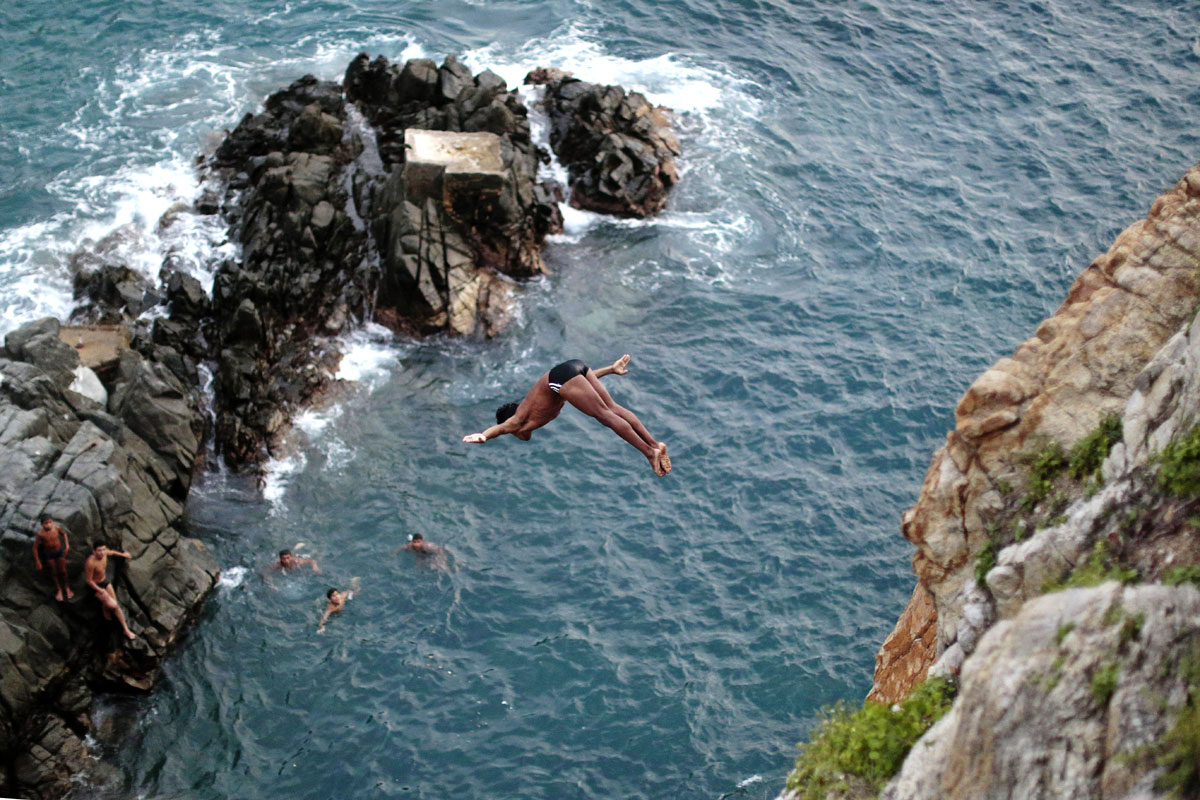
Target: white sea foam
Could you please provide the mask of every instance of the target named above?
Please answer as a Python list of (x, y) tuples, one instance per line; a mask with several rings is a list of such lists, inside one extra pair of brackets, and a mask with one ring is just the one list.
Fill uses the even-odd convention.
[(218, 582), (218, 588), (228, 590), (236, 588), (242, 584), (248, 571), (246, 567), (242, 566), (237, 566), (222, 570), (220, 578)]
[(756, 774), (739, 782), (736, 788), (744, 788), (762, 781), (763, 779), (761, 775)]
[(294, 450), (286, 456), (279, 458), (271, 458), (264, 466), (264, 477), (262, 491), (263, 496), (271, 505), (272, 516), (278, 510), (285, 495), (287, 487), (292, 477), (303, 470), (307, 463), (304, 453), (298, 450)]
[[(731, 93), (744, 94), (748, 84), (711, 68), (690, 62), (677, 54), (667, 53), (644, 59), (631, 59), (608, 53), (599, 37), (577, 23), (571, 23), (542, 39), (531, 40), (515, 52), (493, 45), (465, 52), (463, 60), (474, 71), (488, 68), (500, 75), (513, 87), (520, 87), (527, 72), (538, 66), (556, 67), (572, 73), (575, 77), (595, 83), (620, 85), (628, 90), (642, 92), (652, 103), (664, 105), (678, 112), (703, 112), (728, 102)], [(747, 97), (738, 100), (754, 102)]]
[(335, 377), (340, 380), (362, 382), (373, 388), (378, 385), (390, 375), (391, 368), (399, 358), (401, 354), (394, 336), (386, 327), (368, 322), (363, 328), (354, 331), (342, 338), (343, 357)]

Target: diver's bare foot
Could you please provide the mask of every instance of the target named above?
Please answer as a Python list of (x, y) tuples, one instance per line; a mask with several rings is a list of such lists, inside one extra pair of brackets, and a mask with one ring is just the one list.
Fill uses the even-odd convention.
[(136, 636), (131, 630), (125, 629), (124, 633), (127, 639), (132, 640), (136, 638)]
[(66, 593), (67, 600), (68, 599), (73, 599), (75, 595), (73, 591), (69, 588), (67, 588)]
[(672, 468), (671, 461), (667, 452), (667, 444), (660, 442), (658, 452), (657, 450), (659, 466), (662, 470), (660, 474), (664, 476), (670, 473)]
[(62, 602), (63, 600), (63, 594), (61, 590), (59, 590), (56, 594), (54, 599), (58, 602)]
[(656, 475), (660, 477), (664, 476), (666, 473), (662, 471), (662, 467), (660, 465), (660, 450), (655, 450), (646, 456)]

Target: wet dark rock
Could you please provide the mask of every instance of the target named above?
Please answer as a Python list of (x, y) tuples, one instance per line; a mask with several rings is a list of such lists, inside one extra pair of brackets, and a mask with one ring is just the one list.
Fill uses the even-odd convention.
[[(47, 318), (8, 333), (0, 359), (0, 584), (0, 662), (0, 743), (6, 777), (0, 779), (22, 797), (61, 797), (71, 788), (71, 778), (99, 768), (82, 743), (88, 729), (92, 687), (149, 688), (161, 662), (215, 584), (218, 569), (203, 545), (178, 533), (204, 426), (193, 389), (166, 367), (129, 348), (123, 351), (104, 406), (68, 388), (71, 376), (80, 366), (76, 348), (61, 341), (58, 321)], [(81, 567), (90, 543), (101, 542), (132, 554), (129, 562), (115, 558), (110, 566), (119, 601), (138, 639), (128, 643), (102, 614), (81, 580)], [(52, 515), (69, 534), (67, 569), (76, 597), (69, 602), (55, 603), (50, 576), (34, 571), (30, 551), (37, 521), (43, 513)]]
[(540, 68), (528, 74), (525, 83), (545, 86), (545, 102), (551, 121), (550, 144), (570, 175), (571, 204), (579, 208), (626, 217), (648, 217), (659, 213), (665, 205), (668, 192), (679, 180), (674, 158), (680, 154), (678, 142), (671, 130), (668, 109), (651, 105), (641, 93), (627, 91), (617, 86), (604, 86), (581, 81), (560, 70)]

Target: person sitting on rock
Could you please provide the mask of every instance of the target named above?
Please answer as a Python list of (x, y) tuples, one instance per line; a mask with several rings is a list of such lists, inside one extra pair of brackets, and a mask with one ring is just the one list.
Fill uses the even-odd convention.
[(84, 561), (84, 576), (86, 584), (94, 590), (96, 599), (101, 603), (105, 619), (111, 620), (114, 616), (120, 624), (127, 639), (135, 639), (135, 634), (129, 629), (124, 615), (117, 601), (114, 588), (107, 576), (107, 559), (109, 555), (128, 559), (132, 557), (126, 552), (111, 550), (102, 544), (95, 547)]
[(279, 571), (286, 572), (293, 569), (297, 569), (308, 564), (314, 573), (320, 573), (319, 567), (314, 559), (310, 558), (293, 555), (289, 549), (279, 550), (278, 561), (272, 565), (272, 571)]
[(75, 596), (70, 587), (66, 567), (66, 559), (69, 548), (68, 534), (49, 516), (43, 516), (40, 527), (35, 533), (33, 551), (35, 567), (39, 572), (43, 569), (43, 565), (47, 566), (57, 589), (55, 600), (61, 602), (65, 598), (70, 599)]
[(528, 441), (533, 431), (557, 417), (565, 401), (607, 426), (645, 456), (657, 475), (664, 476), (672, 470), (666, 444), (655, 440), (632, 412), (615, 403), (598, 379), (609, 374), (626, 375), (630, 356), (626, 354), (609, 366), (593, 370), (581, 361), (572, 360), (561, 363), (540, 377), (520, 403), (510, 403), (500, 407), (496, 413), (497, 424), (480, 433), (469, 434), (461, 440), (466, 443), (481, 443), (505, 434), (511, 434), (524, 441)]

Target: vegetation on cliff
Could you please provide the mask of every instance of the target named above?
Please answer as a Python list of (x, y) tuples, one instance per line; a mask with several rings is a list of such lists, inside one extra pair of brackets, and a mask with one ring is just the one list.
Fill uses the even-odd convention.
[(915, 741), (949, 709), (954, 693), (953, 684), (941, 678), (931, 678), (918, 687), (900, 704), (892, 706), (868, 700), (857, 711), (842, 703), (825, 709), (809, 743), (800, 745), (801, 750), (787, 784), (787, 790), (795, 797), (805, 800), (818, 800), (829, 797), (851, 797), (874, 796), (898, 770)]

